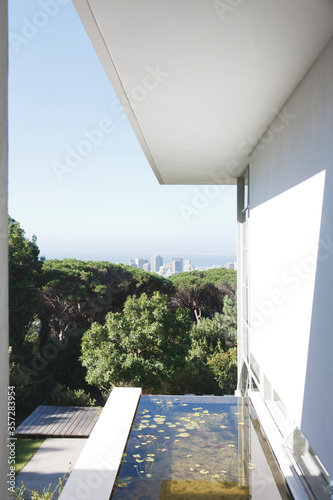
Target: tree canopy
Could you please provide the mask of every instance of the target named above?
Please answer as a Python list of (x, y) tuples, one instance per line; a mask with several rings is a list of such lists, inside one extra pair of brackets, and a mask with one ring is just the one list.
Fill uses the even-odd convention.
[(8, 222), (8, 251), (9, 273), (9, 325), (10, 345), (20, 345), (23, 341), (41, 305), (41, 300), (40, 291), (42, 280), (42, 269), (44, 258), (39, 257), (39, 250), (36, 235), (30, 240), (25, 236), (25, 232), (17, 221), (9, 217)]
[(109, 389), (113, 385), (120, 385), (124, 384), (141, 386), (144, 390), (152, 390), (157, 391), (162, 387), (164, 382), (172, 377), (177, 370), (185, 365), (185, 358), (190, 346), (189, 332), (191, 324), (188, 314), (181, 309), (172, 314), (167, 304), (167, 297), (162, 295), (155, 291), (150, 299), (144, 292), (140, 297), (128, 297), (124, 307), (123, 313), (109, 313), (104, 324), (93, 323), (90, 329), (84, 334), (82, 342), (82, 363), (87, 369), (87, 382)]
[[(92, 404), (93, 397), (102, 402), (101, 388), (109, 389), (114, 385), (140, 385), (145, 391), (171, 393), (233, 393), (236, 377), (236, 271), (222, 269), (180, 273), (168, 279), (132, 266), (72, 259), (46, 260), (40, 257), (36, 237), (28, 238), (18, 222), (9, 217), (9, 309), (10, 331), (10, 370), (11, 384), (17, 386), (17, 407), (19, 415), (28, 412), (38, 404), (60, 404), (63, 400), (71, 404)], [(92, 397), (86, 391), (90, 382)]]

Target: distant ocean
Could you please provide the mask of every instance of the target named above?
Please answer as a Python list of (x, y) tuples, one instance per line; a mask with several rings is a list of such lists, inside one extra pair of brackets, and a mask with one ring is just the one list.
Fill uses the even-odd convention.
[[(187, 258), (194, 267), (200, 267), (223, 266), (227, 263), (232, 262), (236, 262), (237, 258), (236, 254), (214, 254), (206, 254), (202, 255), (192, 254), (161, 254), (164, 264), (172, 262), (172, 258), (180, 257), (183, 258), (183, 264)], [(79, 260), (104, 261), (127, 264), (130, 259), (141, 258), (147, 258), (150, 263), (150, 254), (97, 254), (85, 254), (83, 253), (75, 256), (66, 256), (69, 258), (75, 258)], [(56, 258), (61, 259), (66, 257), (64, 256), (51, 256), (47, 255), (46, 258)]]

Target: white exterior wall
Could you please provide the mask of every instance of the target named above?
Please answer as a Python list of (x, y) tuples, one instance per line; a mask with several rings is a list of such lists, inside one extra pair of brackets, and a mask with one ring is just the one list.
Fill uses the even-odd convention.
[(333, 42), (332, 39), (287, 102), (282, 114), (273, 123), (253, 153), (250, 165), (250, 302), (249, 317), (250, 325), (249, 348), (260, 368), (260, 391), (266, 399), (272, 399), (274, 389), (285, 406), (288, 414), (300, 428), (329, 473), (333, 478), (333, 436), (332, 429), (333, 407), (333, 172)]
[(7, 47), (7, 0), (0, 0), (0, 354), (1, 358), (0, 363), (0, 498), (6, 500), (9, 496), (7, 478), (8, 465), (7, 430), (7, 399), (8, 377), (8, 263), (8, 229), (7, 206), (7, 177), (8, 149), (7, 145), (8, 141), (7, 122), (7, 84), (8, 70)]

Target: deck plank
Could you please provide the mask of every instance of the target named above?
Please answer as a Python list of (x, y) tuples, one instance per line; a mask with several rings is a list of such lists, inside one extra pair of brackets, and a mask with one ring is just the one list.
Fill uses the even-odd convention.
[(25, 437), (35, 436), (48, 437), (89, 437), (98, 417), (98, 407), (76, 407), (72, 406), (66, 407), (47, 405), (39, 405), (29, 417), (16, 428), (16, 436)]

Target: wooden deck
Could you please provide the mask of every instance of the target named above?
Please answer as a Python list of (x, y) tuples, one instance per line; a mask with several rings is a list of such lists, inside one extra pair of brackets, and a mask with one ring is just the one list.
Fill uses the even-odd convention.
[(21, 425), (16, 428), (16, 437), (35, 437), (39, 436), (48, 437), (89, 437), (98, 417), (98, 409), (95, 407), (76, 407), (72, 406), (68, 407), (45, 405), (39, 405), (36, 409)]

